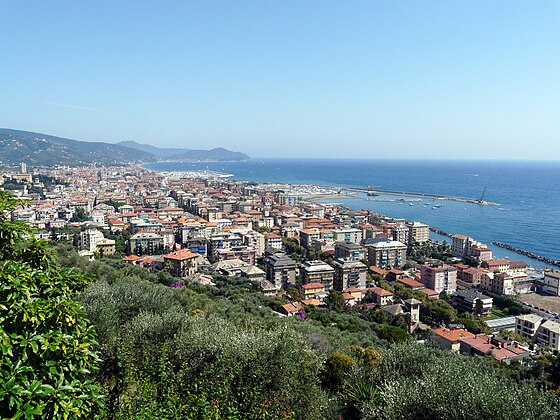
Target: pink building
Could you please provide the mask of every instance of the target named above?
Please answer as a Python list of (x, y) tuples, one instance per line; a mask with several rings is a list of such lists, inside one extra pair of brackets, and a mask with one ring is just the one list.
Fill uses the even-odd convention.
[(421, 266), (421, 277), (420, 281), (428, 288), (434, 290), (439, 293), (443, 292), (450, 293), (456, 291), (457, 275), (458, 268), (444, 264), (426, 264)]

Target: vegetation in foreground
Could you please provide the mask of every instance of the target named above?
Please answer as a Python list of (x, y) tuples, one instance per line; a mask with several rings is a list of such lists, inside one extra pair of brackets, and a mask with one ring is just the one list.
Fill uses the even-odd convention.
[(183, 418), (187, 419), (336, 418), (392, 419), (435, 418), (558, 419), (558, 392), (560, 371), (557, 357), (528, 367), (498, 364), (490, 359), (467, 357), (437, 350), (391, 333), (389, 326), (334, 305), (311, 314), (306, 320), (278, 317), (273, 311), (282, 301), (261, 295), (252, 283), (236, 278), (216, 277), (216, 287), (180, 282), (166, 274), (151, 272), (110, 259), (91, 262), (79, 258), (70, 245), (58, 245), (58, 261), (51, 257), (51, 251), (42, 242), (30, 240), (28, 226), (10, 221), (6, 213), (18, 203), (0, 192), (0, 213), (1, 361), (0, 416), (9, 417)]

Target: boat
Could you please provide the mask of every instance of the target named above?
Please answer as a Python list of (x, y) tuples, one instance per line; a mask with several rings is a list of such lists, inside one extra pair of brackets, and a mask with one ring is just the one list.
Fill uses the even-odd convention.
[(409, 206), (414, 206), (414, 204), (413, 203), (409, 203)]

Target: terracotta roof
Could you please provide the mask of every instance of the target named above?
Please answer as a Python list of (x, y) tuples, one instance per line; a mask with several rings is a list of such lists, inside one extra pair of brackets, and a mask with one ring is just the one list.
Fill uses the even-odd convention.
[(302, 285), (301, 288), (305, 290), (318, 289), (320, 288), (324, 289), (324, 285), (322, 283), (318, 282), (312, 282), (314, 283), (310, 283)]
[(491, 260), (489, 260), (484, 262), (484, 264), (490, 267), (490, 266), (509, 265), (510, 263), (509, 261), (504, 259), (501, 260), (495, 259)]
[(419, 291), (429, 296), (430, 297), (435, 296), (439, 296), (439, 293), (436, 291), (432, 289), (424, 288)]
[(269, 233), (271, 234), (266, 234), (264, 235), (266, 239), (281, 239), (281, 236), (278, 235), (273, 233)]
[(432, 334), (434, 334), (449, 341), (453, 342), (457, 342), (464, 338), (474, 337), (474, 334), (471, 333), (464, 329), (459, 328), (457, 329), (440, 328), (432, 330)]
[(420, 287), (424, 288), (425, 286), (424, 284), (413, 279), (411, 278), (405, 277), (397, 280), (399, 282), (405, 285), (405, 286), (413, 288)]
[(187, 250), (180, 250), (164, 255), (164, 259), (178, 260), (180, 261), (199, 257), (199, 254), (196, 254), (191, 252)]
[(373, 265), (369, 268), (373, 273), (378, 274), (384, 276), (389, 272), (386, 270)]
[(123, 261), (136, 261), (142, 258), (136, 255), (131, 255), (122, 258)]
[(344, 288), (343, 292), (350, 293), (363, 292), (367, 292), (368, 289), (362, 289), (355, 287), (350, 287), (345, 289)]
[(322, 302), (317, 299), (313, 298), (309, 299), (306, 299), (301, 301), (304, 305), (315, 306), (319, 306), (323, 305)]
[(377, 295), (382, 296), (392, 296), (393, 294), (393, 293), (382, 288), (378, 287), (373, 287), (373, 288), (368, 289)]
[(283, 305), (283, 309), (288, 313), (293, 314), (298, 312), (303, 309), (303, 305), (299, 302), (292, 302), (294, 303), (290, 303)]

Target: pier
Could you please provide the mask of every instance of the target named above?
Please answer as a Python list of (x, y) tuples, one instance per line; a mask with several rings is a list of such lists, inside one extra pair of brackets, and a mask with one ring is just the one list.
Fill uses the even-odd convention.
[(365, 193), (365, 194), (369, 193), (384, 194), (405, 196), (418, 197), (422, 197), (434, 199), (439, 200), (447, 200), (468, 203), (473, 204), (495, 206), (499, 204), (489, 201), (483, 200), (479, 200), (465, 197), (433, 194), (414, 192), (401, 191), (380, 189), (376, 188), (377, 189), (356, 188), (352, 187), (341, 187), (340, 186), (341, 190)]
[(366, 199), (367, 201), (382, 202), (391, 202), (410, 203), (417, 203), (422, 201), (422, 200), (418, 198), (414, 199), (402, 199), (404, 198), (398, 199), (380, 199), (368, 197)]

